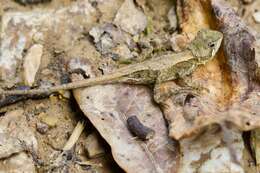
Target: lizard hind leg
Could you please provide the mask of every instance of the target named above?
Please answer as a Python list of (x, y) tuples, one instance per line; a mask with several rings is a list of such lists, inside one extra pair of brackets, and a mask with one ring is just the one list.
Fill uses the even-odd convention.
[[(154, 101), (159, 104), (161, 103), (169, 97), (170, 97), (171, 94), (170, 90), (175, 89), (180, 87), (172, 80), (178, 78), (178, 73), (175, 71), (171, 69), (163, 69), (165, 70), (161, 70), (158, 76), (154, 85)], [(170, 89), (171, 88), (173, 89)]]
[(154, 101), (159, 104), (163, 103), (164, 101), (173, 96), (176, 96), (180, 94), (186, 94), (199, 95), (201, 90), (202, 89), (196, 86), (188, 86), (190, 85), (182, 86), (180, 85), (174, 81), (167, 81), (169, 82), (159, 83), (155, 83), (154, 90)]
[(207, 88), (205, 88), (202, 84), (198, 82), (192, 81), (192, 77), (190, 76), (185, 76), (185, 77), (177, 79), (176, 83), (183, 88), (189, 88), (191, 90), (196, 91), (196, 93), (200, 93), (204, 91), (209, 92)]
[(164, 92), (163, 84), (155, 83), (153, 91), (153, 97), (155, 102), (159, 104), (161, 103), (167, 98), (166, 93), (168, 92)]
[(155, 83), (153, 92), (154, 100), (156, 103), (160, 104), (162, 103), (171, 96), (173, 92), (171, 91), (176, 90), (180, 89), (180, 88), (174, 81), (170, 81), (168, 82), (161, 83), (157, 82)]

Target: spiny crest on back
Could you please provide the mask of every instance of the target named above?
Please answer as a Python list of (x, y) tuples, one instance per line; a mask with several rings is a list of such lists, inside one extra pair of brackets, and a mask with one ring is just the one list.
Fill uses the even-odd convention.
[(208, 29), (203, 29), (199, 31), (198, 32), (194, 40), (189, 44), (188, 49), (190, 49), (192, 51), (193, 55), (199, 58), (212, 58), (217, 52), (221, 44), (223, 38), (223, 34), (220, 32)]

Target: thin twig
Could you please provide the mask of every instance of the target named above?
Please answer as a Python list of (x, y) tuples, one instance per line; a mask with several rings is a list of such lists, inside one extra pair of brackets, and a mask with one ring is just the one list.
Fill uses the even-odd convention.
[(73, 131), (69, 139), (63, 148), (63, 151), (66, 151), (72, 149), (72, 148), (75, 144), (80, 136), (86, 125), (85, 121), (79, 121)]

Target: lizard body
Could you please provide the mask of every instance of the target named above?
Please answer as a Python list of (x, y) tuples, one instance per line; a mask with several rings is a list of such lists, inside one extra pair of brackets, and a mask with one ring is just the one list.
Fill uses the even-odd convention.
[(0, 91), (0, 95), (18, 95), (41, 94), (48, 93), (57, 92), (61, 90), (66, 90), (78, 88), (87, 87), (95, 85), (117, 83), (142, 84), (154, 84), (157, 86), (162, 83), (167, 81), (172, 80), (183, 77), (192, 73), (199, 65), (203, 65), (214, 57), (220, 47), (223, 36), (220, 32), (206, 29), (203, 29), (198, 32), (195, 38), (187, 47), (187, 49), (180, 53), (173, 53), (150, 59), (143, 62), (129, 65), (125, 67), (120, 68), (109, 74), (104, 75), (99, 77), (87, 79), (57, 86), (46, 88), (35, 89), (29, 90), (12, 90)]

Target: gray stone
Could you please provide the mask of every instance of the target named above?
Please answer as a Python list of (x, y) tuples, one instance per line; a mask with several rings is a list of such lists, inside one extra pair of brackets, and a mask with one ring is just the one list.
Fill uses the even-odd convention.
[(98, 140), (99, 136), (95, 133), (91, 133), (93, 134), (90, 134), (87, 138), (85, 142), (85, 150), (86, 148), (87, 156), (90, 158), (96, 158), (104, 154), (105, 153), (104, 149), (100, 143), (99, 138)]
[(49, 128), (47, 124), (39, 122), (36, 124), (36, 128), (39, 133), (44, 134), (48, 131)]
[(36, 171), (33, 160), (26, 152), (20, 152), (22, 153), (15, 154), (10, 157), (0, 161), (0, 173), (36, 173)]
[(131, 39), (128, 34), (121, 30), (121, 29), (110, 23), (107, 23), (102, 25), (94, 27), (89, 31), (89, 35), (93, 37), (96, 48), (100, 53), (106, 57), (110, 57), (114, 60), (124, 60), (132, 58), (133, 56), (129, 48), (130, 47), (132, 43)]
[(133, 35), (139, 34), (141, 32), (146, 28), (147, 24), (147, 19), (144, 13), (136, 7), (132, 0), (125, 0), (125, 1), (122, 5), (118, 11), (114, 20), (114, 23), (125, 31)]
[(260, 23), (260, 11), (256, 12), (253, 14), (253, 17), (256, 23)]
[(168, 18), (169, 23), (170, 25), (170, 29), (174, 31), (176, 30), (177, 26), (177, 18), (176, 13), (174, 5), (169, 11), (167, 16)]

